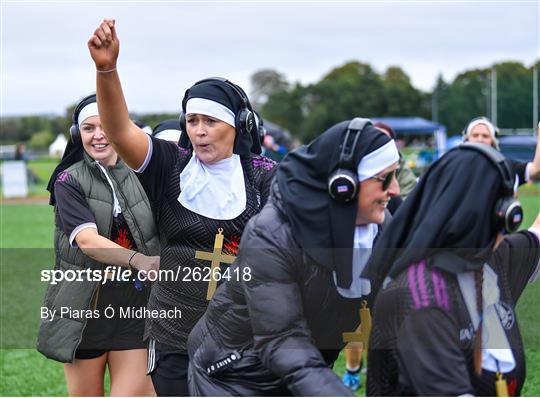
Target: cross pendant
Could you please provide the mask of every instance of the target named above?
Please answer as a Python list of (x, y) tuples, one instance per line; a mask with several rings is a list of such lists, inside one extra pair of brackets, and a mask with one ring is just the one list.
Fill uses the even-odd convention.
[(197, 259), (211, 261), (210, 277), (210, 281), (208, 287), (206, 299), (210, 300), (214, 294), (217, 287), (217, 283), (218, 279), (215, 275), (215, 269), (220, 267), (220, 263), (232, 264), (236, 258), (236, 256), (222, 254), (223, 241), (224, 237), (222, 233), (224, 228), (218, 228), (218, 232), (215, 236), (214, 248), (213, 252), (195, 251), (195, 258)]

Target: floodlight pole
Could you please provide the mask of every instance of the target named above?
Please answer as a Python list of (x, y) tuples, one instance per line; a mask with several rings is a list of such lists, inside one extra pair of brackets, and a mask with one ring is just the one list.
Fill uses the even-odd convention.
[(497, 76), (496, 72), (495, 65), (494, 65), (491, 70), (491, 120), (494, 125), (497, 126)]
[(438, 107), (438, 89), (439, 87), (438, 82), (438, 80), (435, 86), (434, 91), (432, 95), (432, 121), (437, 122), (438, 122), (438, 112), (439, 114)]
[(538, 71), (535, 64), (534, 64), (533, 69), (533, 131), (537, 131), (536, 130), (538, 123), (538, 109), (539, 105), (538, 98)]

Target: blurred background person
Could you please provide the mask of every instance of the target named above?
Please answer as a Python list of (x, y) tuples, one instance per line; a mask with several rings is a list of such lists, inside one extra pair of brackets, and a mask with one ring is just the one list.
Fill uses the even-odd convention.
[(168, 119), (158, 123), (154, 128), (152, 134), (156, 138), (161, 139), (172, 142), (177, 144), (179, 143), (182, 132), (179, 119)]
[[(499, 129), (487, 118), (482, 116), (472, 119), (463, 130), (463, 141), (483, 143), (492, 147), (499, 151), (498, 133)], [(533, 161), (529, 162), (522, 162), (510, 160), (517, 176), (517, 184), (522, 185), (540, 177), (540, 124), (539, 122), (537, 133), (537, 143)]]

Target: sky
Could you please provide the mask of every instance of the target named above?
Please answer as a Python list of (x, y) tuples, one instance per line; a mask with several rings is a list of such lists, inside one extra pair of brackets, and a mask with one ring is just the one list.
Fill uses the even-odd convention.
[(519, 61), (529, 67), (540, 58), (540, 0), (516, 1), (257, 1), (152, 1), (47, 1), (1, 0), (1, 70), (0, 111), (2, 116), (38, 114), (64, 114), (67, 107), (95, 90), (95, 68), (88, 51), (87, 41), (103, 18), (115, 18), (120, 43), (119, 72), (129, 110), (138, 113), (179, 112), (183, 92), (196, 81), (211, 76), (224, 76), (250, 91), (250, 76), (258, 70), (270, 68), (282, 73), (289, 82), (315, 83), (332, 69), (354, 59), (369, 64), (382, 74), (389, 66), (399, 66), (410, 76), (413, 86), (424, 91), (431, 90), (439, 73), (449, 82), (464, 70), (489, 67), (495, 63), (508, 60)]

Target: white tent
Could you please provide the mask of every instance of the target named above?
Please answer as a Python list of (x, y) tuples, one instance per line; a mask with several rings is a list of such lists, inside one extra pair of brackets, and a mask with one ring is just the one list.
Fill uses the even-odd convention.
[(67, 140), (63, 134), (58, 134), (57, 138), (53, 141), (49, 147), (49, 155), (53, 157), (61, 158), (67, 144)]

